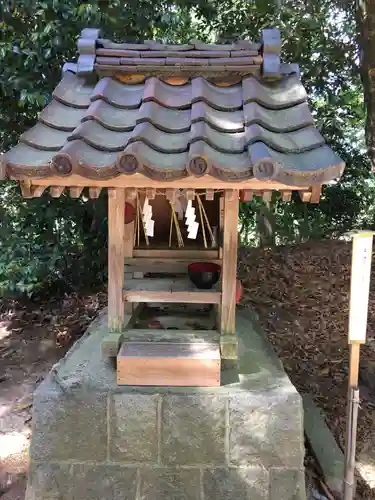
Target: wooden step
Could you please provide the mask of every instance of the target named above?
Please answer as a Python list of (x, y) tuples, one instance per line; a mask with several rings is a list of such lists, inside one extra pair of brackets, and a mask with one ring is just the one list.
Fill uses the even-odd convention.
[(220, 341), (220, 333), (216, 330), (190, 330), (154, 329), (128, 329), (123, 332), (123, 342), (129, 343), (130, 342), (140, 342), (144, 343), (149, 342), (154, 342), (187, 343), (210, 343), (219, 345)]
[[(182, 273), (187, 274), (188, 270), (188, 266), (192, 263), (192, 259), (164, 258), (150, 258), (141, 257), (137, 258), (126, 258), (125, 260), (126, 272), (134, 272), (141, 271), (146, 274), (147, 273)], [(208, 262), (222, 265), (222, 261), (219, 259), (213, 259), (195, 258), (193, 262)]]
[(155, 302), (160, 303), (164, 302), (175, 303), (216, 304), (220, 304), (221, 294), (219, 287), (209, 290), (205, 290), (197, 289), (188, 278), (182, 277), (180, 278), (157, 278), (135, 279), (129, 280), (125, 283), (124, 298), (125, 302), (134, 302), (138, 303), (149, 302)]
[(117, 381), (118, 385), (142, 386), (177, 386), (186, 387), (190, 386), (211, 387), (220, 385), (220, 375), (221, 363), (219, 345), (205, 342), (199, 343), (139, 342), (128, 343), (124, 341), (117, 357)]

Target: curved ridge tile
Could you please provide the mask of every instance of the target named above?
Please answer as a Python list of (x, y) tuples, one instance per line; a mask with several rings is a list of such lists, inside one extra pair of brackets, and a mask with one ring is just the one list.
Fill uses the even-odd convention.
[(191, 85), (174, 86), (166, 84), (155, 77), (151, 77), (146, 80), (144, 87), (143, 102), (152, 101), (156, 102), (166, 108), (176, 109), (185, 109), (191, 107)]
[(138, 109), (129, 109), (125, 111), (116, 107), (115, 107), (102, 99), (98, 99), (91, 103), (82, 121), (83, 122), (94, 120), (107, 129), (117, 132), (124, 132), (132, 130), (134, 127), (139, 114)]
[(241, 85), (236, 84), (236, 85), (226, 87), (216, 86), (208, 82), (202, 77), (193, 78), (191, 85), (192, 89), (192, 103), (200, 101), (203, 101), (208, 104), (213, 108), (224, 111), (240, 110), (243, 106)]
[(243, 112), (244, 116), (245, 126), (256, 124), (260, 125), (273, 132), (291, 132), (308, 126), (313, 124), (313, 119), (307, 101), (286, 109), (274, 110), (270, 110), (255, 102), (250, 102), (246, 104), (245, 103)]
[(131, 131), (125, 132), (118, 132), (104, 128), (101, 124), (93, 120), (83, 122), (79, 127), (78, 126), (68, 138), (69, 141), (80, 139), (90, 146), (99, 150), (107, 152), (114, 152), (121, 151), (126, 145), (131, 136), (132, 132)]
[(247, 152), (235, 154), (227, 154), (219, 152), (203, 141), (199, 141), (192, 144), (189, 149), (188, 170), (192, 171), (192, 162), (198, 158), (203, 159), (207, 167), (205, 172), (219, 179), (229, 181), (238, 181), (252, 177), (252, 169)]
[(221, 111), (211, 107), (203, 101), (193, 103), (191, 113), (191, 122), (205, 121), (207, 123), (213, 128), (219, 131), (232, 133), (244, 131), (244, 116), (242, 110), (227, 112), (229, 111)]
[(198, 141), (203, 141), (213, 148), (220, 152), (232, 154), (243, 153), (245, 149), (245, 132), (232, 133), (224, 132), (219, 132), (203, 121), (192, 123), (191, 130), (191, 143)]
[(142, 102), (140, 109), (137, 112), (137, 123), (147, 122), (151, 123), (156, 127), (166, 132), (185, 132), (190, 130), (191, 120), (191, 111), (188, 109), (174, 109), (166, 108), (155, 102), (149, 101), (147, 102)]
[(242, 84), (243, 96), (243, 103), (256, 102), (270, 109), (279, 109), (288, 108), (306, 101), (307, 97), (306, 91), (298, 77), (294, 74), (286, 77), (276, 83), (268, 84), (261, 83), (257, 78), (251, 77), (243, 80)]
[(144, 88), (144, 84), (132, 85), (128, 85), (110, 77), (105, 77), (100, 79), (92, 92), (91, 101), (94, 101), (98, 99), (102, 99), (113, 106), (122, 109), (135, 109), (139, 107), (143, 96)]
[(69, 71), (64, 73), (63, 77), (55, 89), (52, 94), (53, 98), (68, 106), (79, 108), (87, 108), (90, 103), (90, 97), (93, 91), (94, 85), (87, 83), (85, 79), (77, 76)]
[(325, 140), (320, 133), (315, 127), (311, 127), (300, 129), (296, 131), (281, 133), (272, 132), (255, 123), (245, 128), (247, 146), (257, 142), (262, 142), (277, 151), (287, 153), (298, 153), (311, 150), (319, 147), (325, 144)]
[(23, 143), (19, 143), (4, 155), (4, 159), (7, 164), (14, 165), (18, 165), (22, 167), (31, 167), (32, 170), (36, 167), (48, 165), (52, 158), (55, 153), (50, 151), (40, 150)]
[(116, 160), (116, 152), (109, 152), (100, 150), (91, 146), (81, 139), (77, 139), (68, 142), (59, 152), (58, 154), (66, 155), (70, 157), (76, 169), (81, 165), (87, 166), (93, 170), (96, 168), (100, 168), (114, 165)]
[(41, 123), (37, 123), (36, 125), (25, 132), (19, 138), (20, 142), (24, 143), (34, 148), (46, 151), (57, 151), (62, 148), (66, 141), (69, 135), (69, 132), (56, 129), (45, 125)]
[(251, 163), (254, 165), (254, 176), (260, 180), (272, 180), (280, 182), (287, 185), (307, 186), (326, 183), (341, 176), (345, 165), (341, 159), (329, 146), (325, 145), (307, 152), (288, 154), (278, 152), (266, 146), (264, 143), (259, 142), (249, 146), (248, 150)]
[(182, 153), (187, 151), (190, 139), (190, 132), (176, 133), (169, 133), (161, 131), (148, 122), (144, 122), (137, 125), (131, 135), (129, 142), (129, 144), (135, 142), (142, 142), (146, 144), (151, 148), (161, 153), (167, 154), (165, 155)]
[(70, 107), (54, 99), (38, 114), (39, 121), (51, 127), (64, 131), (73, 131), (79, 124), (82, 118), (85, 116), (86, 110), (85, 108), (78, 108)]
[(182, 153), (168, 154), (158, 152), (142, 142), (134, 142), (126, 147), (123, 154), (119, 156), (130, 155), (134, 155), (137, 159), (139, 163), (147, 165), (149, 169), (154, 169), (162, 172), (166, 170), (174, 170), (181, 173), (185, 172), (185, 168), (187, 157), (187, 152)]

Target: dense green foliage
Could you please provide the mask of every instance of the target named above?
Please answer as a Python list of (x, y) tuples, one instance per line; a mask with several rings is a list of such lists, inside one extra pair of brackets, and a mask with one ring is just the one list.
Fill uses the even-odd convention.
[[(364, 153), (364, 113), (361, 87), (358, 70), (354, 12), (328, 0), (318, 0), (307, 3), (302, 0), (284, 0), (279, 8), (271, 2), (235, 0), (181, 0), (174, 2), (163, 0), (132, 0), (126, 3), (115, 0), (97, 0), (88, 4), (77, 0), (13, 0), (1, 2), (0, 79), (0, 150), (4, 151), (15, 143), (20, 133), (33, 124), (37, 113), (47, 102), (60, 77), (62, 62), (75, 56), (76, 41), (81, 29), (88, 26), (101, 27), (108, 37), (123, 40), (161, 39), (168, 42), (184, 42), (194, 37), (210, 40), (243, 37), (258, 39), (261, 28), (269, 26), (280, 26), (284, 42), (282, 52), (284, 61), (300, 63), (304, 82), (310, 94), (318, 126), (332, 146), (348, 162), (344, 177), (339, 184), (326, 187), (320, 204), (316, 206), (302, 204), (296, 195), (291, 203), (281, 203), (276, 197), (270, 206), (274, 214), (275, 242), (280, 243), (295, 242), (313, 238), (337, 236), (354, 227), (373, 227), (375, 223), (374, 204), (374, 185)], [(21, 198), (16, 183), (5, 183), (0, 188), (0, 290), (32, 292), (47, 283), (55, 284), (59, 281), (75, 286), (102, 280), (105, 272), (106, 246), (106, 200), (104, 194), (97, 201), (45, 198), (25, 201)], [(257, 242), (255, 209), (261, 204), (257, 201), (242, 207), (241, 218), (245, 242)]]

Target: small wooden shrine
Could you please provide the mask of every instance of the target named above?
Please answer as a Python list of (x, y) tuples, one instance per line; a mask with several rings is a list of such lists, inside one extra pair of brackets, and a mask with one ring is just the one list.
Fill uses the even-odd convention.
[[(263, 29), (261, 44), (244, 40), (231, 44), (206, 44), (195, 40), (185, 45), (166, 45), (152, 40), (138, 44), (113, 42), (102, 37), (99, 29), (84, 29), (78, 42), (78, 61), (64, 65), (60, 82), (54, 91), (50, 102), (41, 112), (36, 125), (21, 135), (19, 143), (1, 158), (0, 177), (19, 180), (24, 198), (40, 197), (47, 189), (54, 198), (66, 193), (77, 199), (86, 187), (91, 198), (98, 198), (102, 190), (108, 190), (108, 295), (109, 335), (103, 339), (103, 354), (117, 358), (118, 383), (130, 385), (219, 385), (221, 360), (237, 358), (235, 314), (238, 286), (236, 279), (239, 201), (250, 201), (255, 194), (269, 200), (273, 191), (279, 191), (284, 201), (290, 201), (292, 191), (298, 191), (303, 201), (318, 203), (322, 185), (340, 177), (344, 167), (343, 161), (331, 150), (315, 127), (297, 65), (280, 63), (280, 33), (274, 29)], [(141, 326), (146, 304), (154, 305), (191, 304), (197, 306), (193, 312), (186, 309), (190, 322), (170, 324), (175, 312), (167, 310), (164, 320)], [(214, 277), (212, 288), (202, 288), (197, 281), (207, 274)], [(202, 319), (197, 328), (188, 327), (194, 317)]]

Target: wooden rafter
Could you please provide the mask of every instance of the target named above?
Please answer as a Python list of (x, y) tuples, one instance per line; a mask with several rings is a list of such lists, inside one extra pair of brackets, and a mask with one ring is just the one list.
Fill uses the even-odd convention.
[(100, 187), (90, 187), (89, 190), (89, 198), (91, 199), (95, 199), (99, 198), (102, 188)]
[(65, 188), (64, 186), (51, 186), (49, 191), (51, 196), (51, 197), (56, 198), (60, 197), (62, 194)]
[(80, 197), (82, 192), (84, 188), (82, 187), (70, 187), (69, 191), (71, 199), (72, 198), (78, 198)]

